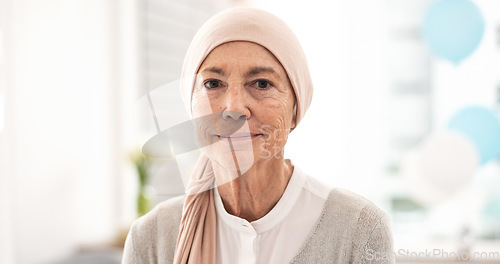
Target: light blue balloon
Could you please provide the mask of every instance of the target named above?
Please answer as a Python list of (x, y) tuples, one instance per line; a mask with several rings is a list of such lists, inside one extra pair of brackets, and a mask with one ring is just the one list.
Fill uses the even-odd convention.
[(491, 111), (483, 107), (477, 106), (470, 106), (462, 109), (452, 117), (448, 125), (451, 129), (459, 131), (463, 133), (474, 142), (480, 155), (481, 165), (499, 156), (500, 154), (500, 121), (497, 115)]
[(482, 38), (484, 31), (484, 20), (478, 7), (472, 2), (468, 0), (437, 0), (427, 11), (424, 20), (422, 31), (424, 39), (432, 51), (436, 56), (444, 58), (455, 63), (457, 63), (472, 53), (478, 46)]

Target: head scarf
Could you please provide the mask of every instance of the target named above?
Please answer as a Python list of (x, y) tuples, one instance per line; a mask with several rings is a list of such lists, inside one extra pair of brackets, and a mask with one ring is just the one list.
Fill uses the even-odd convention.
[[(306, 58), (299, 42), (292, 30), (279, 18), (265, 11), (256, 8), (238, 7), (222, 11), (207, 21), (196, 33), (186, 54), (181, 75), (181, 93), (188, 112), (192, 114), (191, 99), (196, 75), (202, 63), (211, 51), (221, 44), (233, 41), (248, 41), (261, 45), (270, 51), (278, 60), (286, 71), (296, 97), (296, 125), (300, 122), (311, 103), (313, 88)], [(211, 163), (202, 153), (189, 180), (186, 192), (187, 196), (184, 204), (175, 254), (174, 263), (180, 264), (191, 263), (203, 263), (214, 264), (216, 259), (216, 214), (213, 195), (214, 179)]]

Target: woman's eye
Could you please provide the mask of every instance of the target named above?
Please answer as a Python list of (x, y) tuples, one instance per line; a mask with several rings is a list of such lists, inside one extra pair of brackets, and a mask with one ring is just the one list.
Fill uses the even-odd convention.
[(269, 81), (265, 80), (258, 80), (254, 83), (255, 85), (258, 89), (265, 90), (269, 89), (272, 85)]
[(208, 89), (216, 89), (220, 87), (221, 86), (220, 81), (216, 80), (208, 80), (204, 82), (204, 86)]

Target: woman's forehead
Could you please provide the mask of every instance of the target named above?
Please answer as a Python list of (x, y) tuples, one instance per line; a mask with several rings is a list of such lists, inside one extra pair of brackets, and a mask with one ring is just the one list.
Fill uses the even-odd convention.
[(210, 52), (202, 64), (199, 69), (199, 73), (207, 72), (208, 69), (216, 73), (220, 73), (233, 67), (244, 67), (246, 70), (251, 69), (251, 73), (257, 72), (276, 73), (282, 76), (285, 72), (284, 68), (272, 53), (261, 45), (252, 42), (244, 41), (233, 41), (235, 42), (230, 42), (220, 45)]
[(267, 49), (261, 45), (253, 42), (247, 41), (230, 41), (232, 42), (227, 42), (220, 45), (213, 49), (208, 56), (213, 56), (223, 54), (229, 55), (232, 54), (237, 54), (249, 56), (263, 56), (267, 55), (267, 57), (277, 60), (276, 59), (273, 54)]

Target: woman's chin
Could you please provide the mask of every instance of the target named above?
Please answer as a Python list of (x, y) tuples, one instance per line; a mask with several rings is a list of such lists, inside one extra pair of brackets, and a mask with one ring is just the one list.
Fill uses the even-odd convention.
[(254, 158), (253, 151), (232, 151), (222, 152), (220, 151), (216, 153), (212, 153), (208, 152), (206, 153), (210, 160), (216, 163), (227, 171), (233, 172), (237, 175), (243, 174), (249, 170), (254, 164)]
[(222, 141), (217, 142), (204, 148), (203, 151), (208, 157), (211, 160), (217, 163), (225, 169), (229, 171), (239, 171), (242, 173), (246, 172), (254, 163), (254, 153), (253, 149), (252, 144), (238, 145), (230, 145), (226, 142)]
[(233, 151), (235, 152), (227, 153), (220, 158), (222, 159), (227, 166), (225, 166), (226, 168), (234, 170), (237, 170), (243, 173), (247, 171), (252, 167), (254, 163), (254, 159), (253, 152), (249, 151)]

